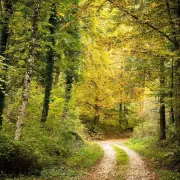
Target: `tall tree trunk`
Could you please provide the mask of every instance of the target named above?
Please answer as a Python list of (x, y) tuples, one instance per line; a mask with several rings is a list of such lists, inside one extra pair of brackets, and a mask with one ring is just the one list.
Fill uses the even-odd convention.
[(8, 25), (10, 17), (12, 14), (13, 13), (12, 8), (12, 4), (11, 0), (5, 0), (4, 3), (4, 17), (2, 25), (2, 29), (0, 34), (1, 34), (0, 51), (0, 56), (2, 56), (3, 60), (3, 62), (2, 62), (5, 66), (3, 68), (4, 71), (3, 74), (0, 75), (0, 129), (2, 128), (3, 116), (3, 111), (5, 102), (5, 98), (6, 84), (5, 85), (6, 77), (6, 73), (8, 69), (7, 70), (8, 61), (5, 53), (7, 45), (7, 43), (9, 35), (9, 30)]
[[(177, 46), (178, 45), (176, 35), (177, 37), (177, 33), (174, 22), (173, 21), (172, 15), (171, 14), (171, 10), (169, 2), (169, 0), (165, 0), (166, 8), (167, 6), (167, 11), (169, 19), (169, 20), (171, 27), (173, 35), (174, 35), (173, 40), (176, 45), (174, 46)], [(174, 115), (174, 110), (172, 98), (173, 98), (174, 82), (174, 63), (172, 58), (171, 78), (171, 90), (170, 94), (171, 102), (171, 106), (170, 110), (171, 116), (171, 123), (174, 123), (175, 120)]]
[(98, 125), (99, 124), (100, 116), (100, 106), (96, 104), (94, 108), (95, 110), (94, 121), (94, 125)]
[(166, 125), (165, 110), (165, 100), (164, 102), (165, 94), (164, 90), (165, 86), (165, 63), (163, 58), (160, 63), (160, 140), (162, 140), (166, 139)]
[(100, 107), (98, 103), (99, 103), (99, 99), (97, 96), (95, 99), (94, 111), (95, 109), (94, 120), (94, 125), (98, 125), (100, 118)]
[(67, 73), (66, 78), (66, 83), (65, 98), (65, 103), (63, 113), (63, 119), (67, 119), (68, 115), (68, 108), (71, 97), (71, 92), (73, 81), (73, 76), (72, 75), (68, 75)]
[(36, 36), (38, 28), (37, 24), (39, 15), (39, 3), (34, 11), (34, 15), (33, 17), (32, 28), (31, 41), (29, 53), (29, 57), (27, 61), (26, 73), (25, 75), (23, 88), (22, 97), (19, 113), (18, 119), (16, 123), (16, 128), (15, 135), (14, 139), (16, 140), (20, 140), (22, 135), (23, 128), (25, 115), (26, 113), (26, 109), (28, 101), (30, 88), (33, 72), (34, 60), (35, 62), (36, 48), (35, 46), (36, 42)]
[(46, 83), (45, 90), (44, 101), (42, 113), (41, 120), (41, 122), (46, 122), (48, 115), (49, 109), (50, 99), (51, 93), (53, 82), (53, 77), (54, 61), (54, 53), (52, 49), (48, 52), (48, 55), (46, 65)]
[(123, 107), (122, 103), (120, 103), (119, 108), (119, 125), (121, 126), (123, 119)]
[(123, 116), (125, 123), (126, 121), (126, 125), (128, 128), (129, 125), (127, 117), (128, 113), (129, 113), (128, 110), (127, 106), (124, 104), (124, 116)]
[(178, 60), (176, 64), (176, 86), (175, 101), (176, 101), (175, 104), (175, 124), (176, 132), (177, 136), (176, 137), (179, 144), (180, 144), (180, 60)]
[(60, 68), (58, 66), (55, 70), (55, 75), (54, 82), (54, 86), (56, 86), (58, 84), (59, 80), (60, 72)]
[[(175, 90), (176, 88), (175, 97), (175, 121), (176, 135), (177, 133), (176, 139), (179, 145), (180, 145), (180, 58), (177, 58), (176, 62), (175, 63), (175, 87), (176, 85)], [(180, 32), (180, 0), (178, 0), (177, 7), (177, 19), (178, 19), (176, 24), (177, 34), (179, 34)], [(180, 57), (180, 42), (176, 39), (178, 38), (175, 38), (174, 45), (176, 49), (178, 52), (177, 57)], [(176, 37), (178, 37), (177, 35)]]
[(173, 99), (174, 84), (174, 63), (172, 58), (171, 72), (171, 89), (170, 94), (171, 102), (170, 113), (171, 119), (171, 123), (174, 124), (175, 120), (174, 116), (174, 112)]
[[(177, 58), (177, 59), (174, 65), (175, 83), (175, 121), (176, 135), (176, 139), (179, 144), (180, 144), (180, 58)], [(166, 5), (172, 30), (173, 40), (173, 44), (175, 49), (178, 53), (177, 52), (177, 57), (179, 57), (180, 55), (180, 45), (179, 40), (180, 26), (180, 0), (177, 0), (177, 2), (176, 7), (174, 7), (176, 10), (176, 18), (177, 20), (175, 24), (173, 21), (173, 19), (171, 13), (171, 9), (170, 5), (169, 0), (165, 0)]]
[(51, 36), (50, 41), (52, 44), (53, 45), (49, 47), (49, 51), (47, 53), (46, 71), (46, 81), (45, 92), (43, 108), (42, 112), (41, 121), (42, 123), (46, 122), (48, 116), (50, 100), (51, 92), (53, 84), (53, 79), (54, 61), (54, 55), (55, 55), (53, 47), (55, 46), (55, 38), (54, 38), (56, 22), (56, 5), (54, 4), (52, 4), (52, 9), (51, 14), (49, 20), (49, 24), (51, 25), (49, 29), (50, 30), (50, 34)]

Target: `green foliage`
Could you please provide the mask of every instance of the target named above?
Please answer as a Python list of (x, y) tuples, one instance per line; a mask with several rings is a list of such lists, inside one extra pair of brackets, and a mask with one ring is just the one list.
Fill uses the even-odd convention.
[(79, 169), (85, 169), (90, 167), (98, 160), (103, 157), (103, 152), (102, 148), (98, 145), (94, 143), (92, 144), (87, 144), (80, 149), (67, 159), (66, 164), (67, 162), (67, 165), (73, 168)]
[(5, 135), (2, 135), (2, 132), (0, 135), (0, 161), (1, 163), (0, 168), (0, 172), (1, 172), (0, 176), (2, 176), (5, 174), (9, 174), (13, 176), (17, 176), (21, 174), (27, 175), (36, 174), (34, 175), (39, 175), (42, 169), (42, 164), (41, 164), (39, 156), (32, 146), (27, 146), (25, 142), (14, 142), (12, 139)]
[(118, 165), (117, 174), (117, 178), (121, 180), (125, 180), (126, 178), (127, 171), (128, 169), (128, 165), (129, 159), (127, 154), (122, 150), (118, 147), (117, 146), (113, 146), (114, 150), (115, 149), (117, 156), (117, 167)]
[[(4, 134), (9, 134), (9, 138), (13, 143), (17, 143), (21, 145), (19, 148), (21, 153), (25, 151), (24, 158), (31, 157), (35, 156), (35, 160), (37, 160), (37, 165), (32, 167), (31, 172), (27, 167), (27, 174), (20, 172), (20, 174), (29, 175), (37, 175), (37, 173), (33, 172), (35, 166), (39, 166), (40, 168), (38, 173), (42, 175), (36, 179), (43, 178), (41, 179), (60, 177), (64, 178), (65, 177), (69, 178), (78, 176), (83, 173), (85, 169), (93, 165), (98, 159), (102, 157), (103, 153), (102, 149), (98, 145), (94, 144), (85, 144), (82, 139), (83, 139), (83, 127), (79, 120), (79, 116), (78, 111), (75, 106), (73, 98), (69, 105), (69, 115), (68, 119), (64, 120), (61, 119), (63, 109), (64, 99), (64, 91), (63, 86), (58, 86), (54, 87), (53, 92), (50, 103), (50, 113), (47, 121), (43, 126), (39, 120), (41, 116), (41, 110), (43, 98), (43, 89), (37, 82), (33, 80), (31, 87), (31, 95), (29, 101), (23, 134), (23, 139), (19, 142), (15, 142), (12, 140), (13, 136), (12, 131), (14, 131), (14, 122), (13, 118), (19, 114), (15, 110), (19, 101), (19, 96), (20, 92), (18, 90), (12, 99), (14, 99), (13, 103), (8, 101), (10, 105), (9, 114), (11, 121), (5, 121), (3, 131)], [(7, 146), (12, 145), (8, 141)], [(27, 162), (22, 160), (22, 164)], [(78, 171), (78, 167), (82, 167)], [(11, 172), (14, 176), (16, 175), (12, 172)], [(22, 179), (26, 179), (24, 176)], [(32, 156), (28, 154), (32, 154)]]
[(119, 164), (123, 165), (127, 165), (129, 160), (128, 155), (122, 150), (116, 146), (114, 146), (114, 148), (117, 154), (118, 164), (121, 165)]
[[(87, 121), (81, 118), (86, 127), (86, 132), (94, 139), (116, 138), (128, 136), (134, 128), (134, 137), (149, 137), (143, 139), (131, 141), (129, 145), (150, 159), (159, 166), (179, 170), (180, 148), (173, 142), (179, 131), (179, 118), (175, 118), (175, 125), (167, 123), (167, 132), (168, 141), (164, 141), (156, 145), (156, 139), (159, 134), (158, 114), (159, 106), (158, 97), (163, 97), (166, 108), (178, 108), (178, 98), (175, 89), (179, 90), (178, 74), (179, 64), (179, 27), (178, 0), (160, 2), (156, 0), (135, 0), (112, 1), (66, 0), (62, 1), (56, 0), (47, 1), (31, 0), (10, 0), (13, 6), (13, 13), (6, 12), (5, 1), (0, 1), (0, 40), (2, 45), (3, 37), (3, 25), (7, 26), (5, 34), (8, 33), (8, 41), (6, 45), (6, 50), (0, 58), (0, 89), (4, 100), (4, 93), (7, 99), (2, 104), (4, 122), (0, 138), (0, 161), (4, 163), (1, 167), (2, 172), (13, 176), (21, 174), (27, 175), (36, 174), (41, 174), (43, 178), (75, 178), (78, 173), (77, 167), (81, 171), (93, 165), (102, 155), (102, 150), (96, 145), (91, 145), (84, 143), (84, 127), (79, 117), (87, 117)], [(32, 55), (34, 59), (33, 69), (34, 79), (29, 81), (31, 86), (30, 93), (27, 87), (27, 95), (24, 99), (28, 101), (23, 124), (22, 141), (14, 142), (13, 137), (19, 113), (19, 107), (23, 86), (24, 75), (29, 66), (28, 59)], [(50, 90), (47, 97), (49, 112), (47, 120), (42, 126), (40, 122), (41, 117), (45, 86)], [(51, 71), (52, 77), (48, 86), (45, 76), (50, 77), (49, 68), (45, 69), (47, 58), (50, 53), (54, 66)], [(125, 163), (125, 154), (116, 148), (118, 159)], [(160, 66), (163, 60), (164, 85), (159, 86), (162, 72)], [(37, 22), (33, 22), (33, 17), (38, 4), (40, 8), (37, 14)], [(63, 120), (63, 110), (67, 110), (68, 117)], [(55, 4), (56, 10), (52, 18), (52, 8)], [(33, 36), (33, 27), (37, 23), (36, 32)], [(166, 112), (168, 121), (170, 116)], [(99, 124), (95, 122), (97, 116)], [(170, 174), (166, 176), (173, 178)], [(50, 18), (54, 23), (49, 22)], [(176, 114), (180, 111), (176, 109)], [(92, 126), (93, 119), (95, 123)]]
[(132, 130), (131, 128), (126, 127), (126, 129), (122, 129), (122, 127), (118, 124), (116, 120), (110, 120), (106, 122), (101, 121), (98, 125), (95, 125), (90, 122), (84, 120), (83, 123), (85, 126), (85, 131), (87, 138), (93, 139), (94, 140), (98, 140), (113, 139), (123, 138), (131, 136)]
[(66, 159), (64, 159), (63, 163), (60, 167), (48, 169), (45, 169), (42, 173), (42, 179), (57, 178), (62, 179), (66, 179), (68, 180), (73, 179), (77, 179), (84, 175), (84, 174), (90, 167), (94, 165), (97, 161), (98, 160), (103, 157), (103, 152), (102, 148), (98, 145), (94, 143), (88, 143), (83, 146), (84, 147), (74, 149), (73, 153)]
[(170, 179), (179, 179), (180, 175), (180, 173), (177, 173), (180, 171), (179, 166), (180, 162), (180, 158), (179, 154), (180, 150), (179, 146), (175, 145), (170, 142), (165, 141), (163, 142), (158, 142), (152, 138), (146, 137), (147, 138), (142, 138), (132, 139), (126, 143), (127, 146), (135, 150), (145, 157), (152, 161), (154, 167), (157, 172), (162, 178), (163, 180)]
[(162, 180), (179, 180), (180, 178), (180, 174), (178, 172), (174, 172), (163, 169), (164, 170), (157, 170), (157, 172), (160, 176)]
[[(94, 143), (82, 143), (81, 141), (77, 142), (77, 140), (72, 140), (70, 145), (65, 144), (62, 139), (56, 140), (47, 136), (47, 131), (42, 130), (42, 134), (36, 135), (36, 139), (30, 137), (20, 142), (16, 142), (6, 135), (0, 135), (0, 162), (1, 160), (0, 170), (1, 172), (0, 177), (15, 177), (19, 177), (16, 179), (46, 179), (55, 178), (70, 179), (79, 177), (84, 175), (84, 173), (100, 159), (103, 157), (103, 152), (102, 148), (98, 145)], [(66, 138), (66, 142), (70, 142), (70, 135)], [(29, 178), (27, 176), (28, 174)]]
[(142, 137), (152, 137), (156, 138), (158, 137), (158, 133), (157, 129), (158, 129), (157, 123), (153, 120), (149, 120), (145, 121), (144, 119), (139, 119), (139, 121), (138, 125), (134, 128), (133, 137), (141, 138)]

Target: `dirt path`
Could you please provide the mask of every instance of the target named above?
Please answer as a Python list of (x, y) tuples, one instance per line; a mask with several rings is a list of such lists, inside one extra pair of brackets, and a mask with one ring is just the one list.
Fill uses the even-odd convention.
[(83, 178), (85, 180), (114, 180), (115, 178), (116, 160), (116, 154), (113, 148), (107, 143), (101, 142), (103, 143), (99, 143), (102, 147), (104, 151), (104, 156), (100, 163), (95, 166), (87, 177)]
[(154, 173), (150, 173), (141, 157), (137, 153), (130, 149), (124, 146), (120, 145), (116, 143), (112, 143), (114, 144), (120, 148), (128, 155), (129, 159), (129, 167), (126, 180), (156, 180), (157, 178), (155, 174)]
[(130, 149), (120, 144), (123, 142), (119, 141), (109, 140), (111, 141), (98, 142), (102, 147), (104, 151), (104, 156), (102, 160), (94, 167), (92, 169), (90, 172), (83, 180), (116, 180), (116, 154), (113, 148), (112, 149), (112, 145), (115, 145), (122, 149), (128, 156), (129, 158), (129, 165), (128, 172), (126, 178), (128, 180), (156, 180), (158, 179), (155, 173), (151, 173), (147, 168), (144, 162), (140, 156), (137, 153)]

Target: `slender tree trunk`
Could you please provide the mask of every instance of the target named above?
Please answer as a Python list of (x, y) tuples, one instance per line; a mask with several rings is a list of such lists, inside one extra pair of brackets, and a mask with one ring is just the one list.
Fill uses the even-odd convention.
[[(175, 121), (176, 135), (176, 139), (179, 144), (180, 144), (180, 58), (177, 59), (174, 65), (175, 83), (175, 109), (174, 107), (175, 111)], [(173, 38), (173, 44), (176, 51), (178, 52), (177, 55), (179, 57), (180, 55), (180, 45), (178, 37), (180, 32), (180, 0), (177, 0), (176, 9), (176, 18), (177, 20), (175, 24), (173, 21), (173, 19), (171, 13), (171, 9), (170, 5), (169, 0), (165, 0), (166, 5), (169, 18), (172, 30)]]
[(100, 116), (100, 106), (99, 106), (96, 104), (94, 108), (95, 110), (94, 121), (94, 125), (98, 125), (99, 124)]
[(46, 122), (48, 115), (49, 109), (50, 99), (51, 93), (53, 82), (53, 77), (54, 61), (54, 55), (53, 55), (54, 53), (52, 49), (48, 52), (48, 54), (46, 66), (46, 80), (45, 93), (44, 100), (43, 109), (42, 113), (41, 122)]
[[(173, 101), (172, 100), (173, 96), (174, 84), (174, 63), (172, 58), (171, 78), (171, 90), (170, 94), (171, 102), (171, 106), (170, 110), (171, 116), (171, 123), (174, 123), (175, 122), (174, 113)], [(169, 19), (170, 24), (171, 26), (172, 32), (174, 36), (173, 41), (174, 39), (175, 44), (177, 44), (177, 37), (176, 39), (177, 33), (174, 22), (173, 23), (173, 19), (171, 13), (170, 7), (169, 0), (165, 0), (166, 8), (167, 6), (167, 11)]]
[(5, 66), (3, 68), (4, 71), (3, 74), (0, 75), (0, 129), (2, 128), (3, 118), (3, 111), (5, 102), (5, 98), (6, 84), (5, 85), (6, 77), (6, 73), (8, 69), (8, 61), (5, 53), (7, 45), (7, 43), (9, 35), (9, 30), (8, 25), (10, 17), (11, 16), (13, 12), (12, 9), (12, 5), (10, 0), (5, 0), (4, 3), (4, 17), (2, 25), (2, 29), (0, 34), (1, 34), (0, 51), (0, 57), (1, 55), (3, 59), (3, 63)]
[(175, 125), (177, 137), (176, 138), (179, 144), (180, 144), (180, 60), (178, 60), (176, 66), (176, 86), (175, 101), (176, 101), (175, 104)]
[(36, 49), (35, 44), (36, 40), (36, 36), (38, 28), (37, 25), (39, 14), (39, 5), (38, 3), (36, 10), (35, 8), (34, 13), (32, 25), (32, 30), (31, 39), (32, 41), (30, 45), (29, 56), (29, 60), (28, 58), (27, 63), (26, 73), (25, 75), (23, 88), (22, 97), (19, 113), (18, 119), (16, 123), (16, 128), (15, 135), (14, 139), (16, 140), (20, 140), (22, 135), (23, 128), (25, 115), (26, 113), (26, 109), (28, 101), (30, 88), (33, 72), (33, 68), (35, 59)]
[(72, 75), (68, 75), (67, 73), (66, 78), (66, 83), (65, 98), (65, 103), (63, 113), (63, 119), (67, 119), (68, 115), (68, 108), (71, 97), (71, 92), (73, 81), (73, 76)]
[(165, 86), (165, 66), (164, 61), (162, 58), (160, 65), (160, 140), (162, 140), (166, 139), (166, 124), (165, 109), (165, 100), (164, 102), (165, 94), (164, 90)]
[(165, 106), (163, 98), (160, 98), (160, 104), (161, 102), (160, 109), (160, 140), (162, 140), (166, 139), (166, 125), (165, 118), (166, 120), (165, 115)]
[[(179, 145), (180, 145), (180, 58), (177, 58), (177, 59), (175, 63), (175, 87), (176, 85), (175, 90), (176, 88), (175, 97), (175, 121), (176, 135), (177, 133), (176, 139)], [(180, 0), (178, 0), (177, 9), (177, 23), (176, 27), (178, 35), (180, 32)], [(177, 56), (180, 57), (180, 43), (177, 39), (176, 37), (174, 44), (175, 47), (178, 52)]]
[(94, 125), (98, 125), (100, 118), (100, 106), (98, 105), (99, 101), (99, 99), (97, 96), (95, 99), (94, 111), (95, 109), (94, 120)]
[[(43, 108), (42, 112), (41, 121), (42, 123), (46, 122), (48, 116), (50, 100), (51, 92), (53, 84), (53, 78), (54, 62), (54, 58), (55, 52), (54, 54), (54, 50), (50, 45), (49, 50), (47, 53), (46, 73), (46, 81), (45, 92)], [(55, 22), (56, 16), (56, 8), (55, 4), (52, 4), (52, 10), (51, 15), (49, 19), (49, 24), (52, 26), (49, 28), (51, 37), (50, 39), (50, 43), (51, 41), (53, 48), (55, 45), (55, 40), (54, 36), (55, 32), (56, 20)]]
[(123, 107), (122, 103), (120, 103), (119, 108), (119, 125), (121, 126), (123, 119)]
[(60, 68), (58, 66), (55, 70), (55, 74), (54, 85), (55, 86), (58, 84), (59, 80), (60, 72)]
[(174, 63), (172, 58), (171, 72), (171, 89), (170, 94), (171, 102), (170, 113), (171, 119), (171, 123), (174, 124), (175, 120), (174, 116), (174, 112), (173, 99), (174, 84)]
[(128, 121), (127, 117), (128, 113), (128, 109), (126, 105), (124, 103), (124, 116), (123, 116), (125, 123), (126, 121), (126, 123), (127, 128), (129, 124)]

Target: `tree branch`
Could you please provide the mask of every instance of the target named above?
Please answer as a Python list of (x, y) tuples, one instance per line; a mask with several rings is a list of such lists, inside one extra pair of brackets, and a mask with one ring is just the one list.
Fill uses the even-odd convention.
[(133, 14), (132, 14), (127, 10), (122, 8), (117, 4), (115, 4), (112, 0), (108, 0), (110, 3), (114, 5), (114, 7), (118, 8), (119, 10), (124, 12), (130, 16), (134, 19), (141, 24), (145, 25), (149, 27), (154, 30), (160, 34), (168, 40), (173, 43), (174, 43), (174, 40), (170, 38), (167, 34), (160, 30), (158, 30), (160, 29), (154, 26), (148, 22), (146, 22), (142, 20), (137, 16)]

